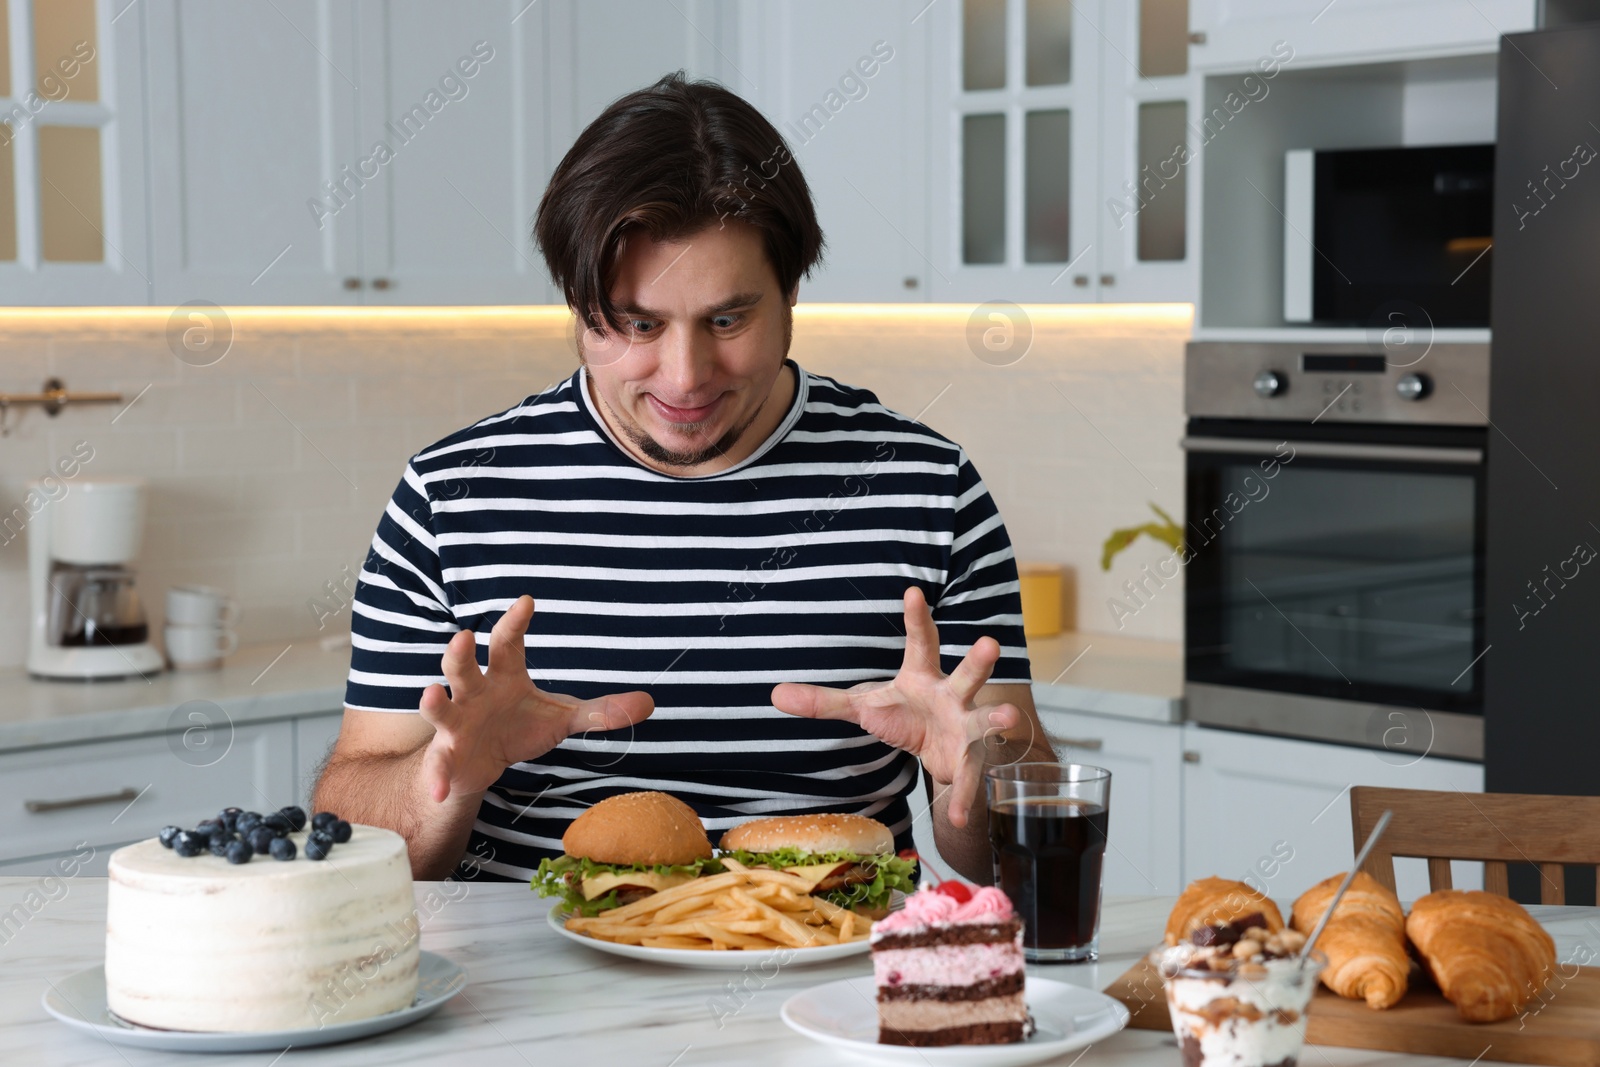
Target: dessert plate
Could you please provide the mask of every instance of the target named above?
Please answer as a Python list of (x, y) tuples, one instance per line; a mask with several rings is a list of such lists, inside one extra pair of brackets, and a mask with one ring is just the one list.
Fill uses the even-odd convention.
[(320, 1028), (255, 1032), (191, 1032), (146, 1028), (125, 1021), (111, 1013), (107, 1005), (104, 965), (92, 967), (51, 983), (41, 999), (48, 1013), (75, 1029), (98, 1036), (116, 1045), (184, 1052), (283, 1052), (287, 1047), (300, 1048), (352, 1040), (401, 1028), (432, 1014), (462, 990), (466, 983), (466, 970), (444, 957), (427, 951), (420, 951), (418, 995), (411, 1006), (379, 1016), (330, 1024)]
[(1022, 1043), (1005, 1044), (916, 1047), (879, 1044), (875, 981), (871, 977), (837, 980), (794, 995), (782, 1006), (781, 1017), (789, 1027), (809, 1038), (855, 1055), (888, 1063), (920, 1064), (924, 1067), (978, 1065), (989, 1067), (1016, 1067), (1043, 1062), (1091, 1044), (1123, 1029), (1130, 1017), (1125, 1005), (1101, 993), (1057, 981), (1027, 976), (1024, 996), (1037, 1028), (1033, 1036)]
[(811, 948), (760, 950), (711, 950), (659, 948), (625, 944), (594, 938), (566, 929), (564, 923), (568, 915), (562, 904), (556, 904), (547, 915), (550, 927), (563, 937), (598, 951), (659, 964), (711, 970), (740, 970), (759, 965), (770, 959), (785, 965), (802, 965), (822, 963), (865, 954), (871, 949), (866, 939), (840, 945), (823, 945)]

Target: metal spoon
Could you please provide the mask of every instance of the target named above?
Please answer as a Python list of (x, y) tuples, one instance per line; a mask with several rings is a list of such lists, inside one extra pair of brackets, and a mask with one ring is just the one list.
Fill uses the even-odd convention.
[(1339, 886), (1329, 905), (1309, 936), (1299, 955), (1299, 967), (1303, 968), (1315, 943), (1330, 919), (1363, 863), (1391, 820), (1393, 815), (1392, 810), (1385, 810), (1380, 816), (1366, 841), (1356, 855), (1351, 868)]

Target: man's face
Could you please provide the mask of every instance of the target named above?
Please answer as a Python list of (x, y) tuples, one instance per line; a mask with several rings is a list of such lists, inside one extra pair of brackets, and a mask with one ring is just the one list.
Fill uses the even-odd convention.
[(794, 294), (782, 294), (759, 231), (741, 222), (727, 222), (672, 241), (655, 242), (636, 234), (624, 246), (611, 295), (624, 315), (628, 334), (580, 329), (578, 347), (609, 425), (653, 466), (683, 473), (708, 473), (744, 459), (782, 419), (781, 402), (789, 394), (781, 373), (789, 344)]

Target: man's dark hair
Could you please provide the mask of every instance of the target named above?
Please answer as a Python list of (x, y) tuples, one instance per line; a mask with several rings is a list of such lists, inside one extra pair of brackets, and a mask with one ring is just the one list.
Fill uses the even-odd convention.
[(615, 101), (581, 133), (554, 172), (536, 213), (533, 236), (567, 302), (587, 327), (623, 332), (623, 316), (609, 294), (624, 241), (636, 231), (656, 241), (675, 239), (731, 217), (759, 229), (782, 290), (787, 295), (820, 258), (824, 243), (807, 184), (780, 133), (750, 104), (714, 81), (688, 80), (680, 70)]

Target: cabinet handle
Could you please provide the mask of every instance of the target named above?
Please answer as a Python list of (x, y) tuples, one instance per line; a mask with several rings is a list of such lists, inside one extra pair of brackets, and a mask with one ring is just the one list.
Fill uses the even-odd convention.
[(350, 276), (343, 279), (343, 287), (348, 290), (356, 290), (362, 288), (362, 280), (358, 277)]
[(125, 787), (114, 793), (87, 796), (58, 800), (24, 800), (24, 806), (27, 811), (34, 814), (60, 810), (114, 803), (129, 803), (138, 798), (140, 792), (132, 787)]
[(1077, 287), (1087, 287), (1090, 281), (1089, 276), (1082, 274), (1073, 275), (1073, 284)]
[(1104, 743), (1102, 739), (1094, 738), (1071, 738), (1048, 735), (1050, 741), (1055, 745), (1067, 748), (1075, 748), (1090, 751), (1098, 751), (1103, 749)]
[(1201, 758), (1199, 752), (1194, 750), (1184, 750), (1182, 759), (1186, 763), (1199, 763)]
[(371, 283), (372, 289), (385, 290), (391, 287), (394, 283), (389, 279), (381, 277), (374, 279)]
[(1207, 36), (1205, 31), (1193, 31), (1188, 36), (1188, 43), (1195, 45), (1204, 45), (1207, 41)]
[(1113, 274), (1106, 273), (1108, 274), (1101, 274), (1099, 280), (1101, 285), (1107, 287), (1111, 287), (1115, 285), (1115, 278)]
[(911, 290), (918, 288), (920, 281), (918, 277), (912, 276), (906, 276), (903, 281), (904, 288)]

